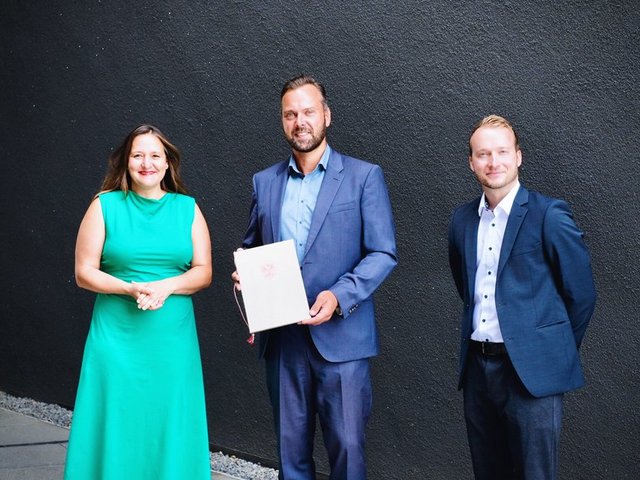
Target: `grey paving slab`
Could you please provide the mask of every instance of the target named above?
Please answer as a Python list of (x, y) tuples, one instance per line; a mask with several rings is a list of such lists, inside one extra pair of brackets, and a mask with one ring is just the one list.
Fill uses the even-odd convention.
[(69, 430), (65, 428), (55, 426), (21, 414), (13, 412), (0, 408), (0, 447), (6, 446), (50, 442), (68, 442)]
[(44, 466), (40, 467), (35, 467), (12, 469), (4, 469), (0, 468), (0, 480), (60, 480), (63, 474), (64, 468), (63, 466)]
[(40, 423), (40, 420), (18, 413), (5, 409), (0, 407), (0, 426), (16, 426), (31, 425)]
[(12, 446), (0, 448), (0, 472), (7, 469), (13, 469), (31, 467), (38, 467), (64, 465), (66, 454), (66, 448), (60, 444), (44, 444), (40, 445)]
[[(238, 477), (232, 476), (225, 474), (217, 472), (212, 472), (211, 479), (212, 480), (243, 480)], [(0, 480), (2, 480), (1, 477)]]

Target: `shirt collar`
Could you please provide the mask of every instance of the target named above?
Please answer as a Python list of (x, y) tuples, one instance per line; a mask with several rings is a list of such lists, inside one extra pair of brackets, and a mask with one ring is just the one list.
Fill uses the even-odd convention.
[[(315, 173), (319, 168), (325, 171), (328, 163), (331, 151), (330, 145), (327, 145), (316, 168), (311, 174)], [(292, 154), (291, 156), (290, 154), (288, 166), (288, 170), (290, 175), (294, 173), (300, 176), (304, 176), (300, 171)]]
[[(503, 199), (499, 203), (494, 210), (501, 210), (508, 216), (512, 208), (515, 197), (518, 191), (521, 183), (517, 180), (515, 185)], [(485, 199), (485, 195), (483, 192), (478, 208), (478, 215), (481, 216), (484, 209), (489, 210), (488, 204)]]

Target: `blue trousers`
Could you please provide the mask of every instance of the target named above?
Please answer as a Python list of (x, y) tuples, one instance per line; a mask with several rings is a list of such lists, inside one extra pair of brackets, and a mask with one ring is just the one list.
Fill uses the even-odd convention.
[(522, 384), (507, 355), (486, 357), (478, 353), (470, 352), (463, 386), (465, 419), (475, 478), (479, 480), (553, 480), (557, 479), (558, 451), (563, 404), (563, 394), (539, 398), (533, 397)]
[(315, 348), (308, 329), (313, 327), (291, 325), (271, 332), (266, 353), (267, 384), (272, 405), (278, 444), (281, 480), (315, 480), (315, 464), (313, 458), (313, 447), (317, 414), (319, 418), (331, 469), (331, 480), (366, 480), (365, 445), (365, 429), (371, 409), (372, 396), (369, 363), (367, 359), (336, 363), (326, 361)]

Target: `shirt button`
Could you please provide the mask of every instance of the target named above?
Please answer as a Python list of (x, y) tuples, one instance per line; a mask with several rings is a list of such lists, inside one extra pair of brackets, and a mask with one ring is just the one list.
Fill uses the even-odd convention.
[(487, 298), (489, 297), (486, 295), (484, 295), (485, 300)]
[(492, 247), (489, 247), (489, 251), (492, 251)]
[(482, 322), (485, 323), (486, 321), (486, 319), (482, 319)]
[(495, 227), (495, 223), (492, 223), (491, 226), (494, 227)]
[(493, 273), (490, 271), (488, 271), (488, 275), (491, 275)]

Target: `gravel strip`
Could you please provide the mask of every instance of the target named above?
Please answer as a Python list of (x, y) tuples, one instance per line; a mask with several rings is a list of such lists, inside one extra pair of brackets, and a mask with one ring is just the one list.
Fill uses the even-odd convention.
[(211, 462), (212, 470), (230, 475), (245, 480), (278, 480), (278, 471), (270, 468), (262, 467), (261, 465), (242, 460), (234, 456), (227, 456), (220, 452), (215, 453), (211, 452)]
[(47, 422), (60, 427), (69, 428), (71, 421), (72, 413), (71, 411), (57, 405), (40, 402), (27, 398), (15, 397), (4, 392), (0, 391), (0, 407), (19, 413), (27, 415)]
[[(72, 411), (66, 409), (57, 405), (44, 403), (27, 398), (15, 397), (4, 392), (0, 391), (0, 407), (39, 419), (60, 427), (69, 428), (71, 423)], [(277, 480), (278, 471), (240, 459), (234, 456), (227, 456), (220, 452), (212, 452), (210, 456), (211, 460), (211, 467), (213, 471), (228, 474), (242, 480)]]

